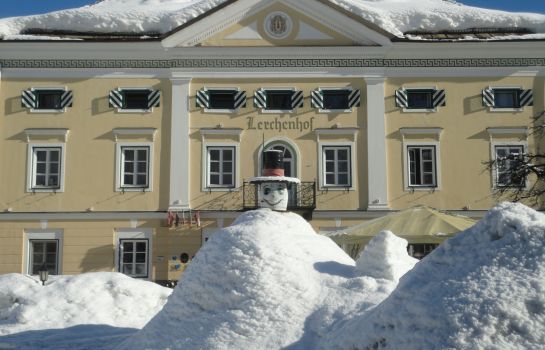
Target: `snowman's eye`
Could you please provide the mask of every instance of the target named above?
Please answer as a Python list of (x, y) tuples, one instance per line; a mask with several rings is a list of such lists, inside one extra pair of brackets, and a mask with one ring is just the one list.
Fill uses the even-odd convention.
[(268, 188), (265, 188), (263, 192), (264, 192), (265, 196), (266, 195), (270, 194), (271, 191), (270, 188), (266, 187)]

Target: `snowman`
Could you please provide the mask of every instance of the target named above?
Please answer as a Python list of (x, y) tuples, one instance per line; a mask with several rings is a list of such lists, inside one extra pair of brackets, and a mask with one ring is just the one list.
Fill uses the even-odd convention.
[(277, 211), (286, 211), (288, 206), (289, 192), (288, 190), (291, 185), (300, 183), (300, 179), (289, 177), (285, 177), (284, 175), (282, 150), (270, 150), (263, 152), (263, 176), (255, 177), (250, 179), (250, 183), (257, 184), (258, 198), (258, 208), (268, 208)]

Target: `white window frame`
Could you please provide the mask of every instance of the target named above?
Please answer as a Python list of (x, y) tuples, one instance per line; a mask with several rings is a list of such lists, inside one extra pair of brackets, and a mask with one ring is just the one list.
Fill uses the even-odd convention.
[(31, 258), (30, 253), (31, 248), (30, 241), (35, 240), (54, 240), (58, 241), (57, 260), (57, 267), (58, 275), (62, 275), (63, 271), (63, 229), (24, 229), (23, 253), (23, 266), (22, 273), (25, 274), (30, 275), (32, 271), (31, 270), (32, 267), (30, 263)]
[[(65, 113), (67, 108), (65, 107), (66, 108), (58, 109), (35, 109), (33, 108), (29, 110), (32, 113)], [(29, 90), (33, 91), (52, 90), (59, 90), (68, 91), (68, 89), (65, 85), (61, 87), (33, 87)]]
[[(37, 143), (29, 142), (27, 150), (27, 192), (33, 192), (31, 193), (40, 192), (64, 192), (65, 172), (66, 154), (66, 150), (65, 143)], [(59, 188), (35, 187), (35, 165), (34, 148), (60, 148), (61, 153), (60, 157), (59, 176)]]
[[(207, 113), (236, 113), (241, 108), (231, 109), (220, 109), (206, 108), (203, 110)], [(234, 87), (224, 87), (226, 88), (220, 87), (204, 87), (205, 92), (206, 91), (221, 91), (221, 90), (225, 91), (229, 91), (240, 92), (241, 90), (240, 88)]]
[(152, 280), (153, 274), (152, 266), (153, 256), (153, 233), (152, 229), (146, 228), (119, 228), (115, 230), (114, 238), (115, 256), (114, 260), (115, 266), (115, 271), (121, 273), (122, 269), (120, 264), (121, 240), (148, 240), (148, 252), (147, 277), (132, 277), (145, 280)]
[[(319, 190), (338, 191), (353, 190), (356, 188), (355, 183), (357, 178), (356, 165), (356, 151), (355, 142), (345, 141), (347, 142), (318, 142), (318, 154)], [(329, 185), (325, 184), (325, 180), (324, 147), (349, 147), (350, 151), (350, 156), (349, 158), (350, 162), (349, 178), (350, 186), (341, 186)]]
[[(239, 143), (231, 142), (203, 142), (202, 159), (202, 167), (203, 171), (202, 178), (202, 192), (217, 191), (223, 192), (238, 191), (240, 188), (240, 147)], [(234, 158), (235, 156), (233, 167), (234, 175), (234, 187), (210, 186), (209, 179), (209, 157), (208, 148), (226, 148), (234, 148)]]
[[(493, 106), (495, 107), (489, 107), (489, 111), (492, 112), (500, 112), (498, 113), (505, 112), (521, 112), (523, 111), (523, 107), (515, 108), (500, 108)], [(512, 89), (520, 90), (524, 90), (524, 87), (520, 86), (489, 86), (488, 89), (497, 90), (505, 89), (508, 90), (514, 90)]]
[[(436, 141), (404, 141), (402, 145), (403, 149), (403, 163), (404, 183), (404, 187), (405, 191), (434, 191), (441, 190), (442, 186), (441, 177), (441, 159), (440, 142)], [(435, 147), (435, 166), (436, 186), (410, 186), (409, 160), (409, 156), (408, 147), (417, 147), (419, 146), (424, 147)]]
[[(149, 192), (153, 191), (153, 181), (154, 153), (153, 142), (117, 142), (116, 145), (116, 183), (115, 192)], [(124, 147), (137, 148), (149, 148), (148, 161), (148, 187), (127, 187), (123, 186), (123, 173), (122, 175), (123, 167), (123, 155), (122, 151)]]
[[(318, 113), (349, 113), (353, 111), (353, 108), (349, 108), (347, 109), (320, 109), (319, 108)], [(319, 87), (318, 90), (321, 91), (341, 90), (345, 90), (349, 91), (349, 95), (354, 89), (351, 87)]]
[[(146, 109), (135, 109), (121, 108), (117, 108), (117, 112), (120, 113), (152, 113), (153, 111), (153, 106), (152, 108)], [(150, 91), (150, 92), (154, 90), (153, 88), (148, 86), (149, 87), (121, 87), (117, 88), (118, 90), (123, 91), (139, 91), (146, 90)]]
[[(433, 108), (429, 109), (425, 108), (421, 109), (414, 109), (406, 107), (405, 106), (402, 110), (406, 113), (433, 113), (437, 112), (437, 108)], [(420, 87), (404, 87), (402, 88), (406, 91), (415, 90), (438, 90), (437, 86), (424, 86)], [(408, 96), (407, 98), (407, 104), (408, 102)]]
[[(270, 109), (262, 108), (261, 113), (269, 114), (288, 113), (293, 113), (297, 109), (281, 110), (274, 110)], [(264, 87), (259, 90), (268, 91), (295, 91), (299, 90), (295, 87), (285, 87), (287, 88), (278, 87), (270, 88)]]
[[(523, 152), (526, 153), (528, 152), (528, 141), (492, 141), (490, 144), (491, 148), (490, 149), (490, 155), (492, 160), (496, 162), (496, 147), (500, 147), (504, 146), (506, 147), (523, 146)], [(495, 165), (491, 172), (492, 184), (492, 189), (508, 188), (512, 186), (499, 186), (498, 187), (497, 179), (498, 177), (496, 165)], [(525, 180), (525, 185), (520, 187), (513, 186), (511, 188), (520, 189), (529, 189), (529, 182), (528, 177)]]

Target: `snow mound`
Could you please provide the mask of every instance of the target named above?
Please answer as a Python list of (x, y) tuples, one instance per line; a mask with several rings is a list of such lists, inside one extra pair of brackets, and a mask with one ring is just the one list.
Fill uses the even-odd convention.
[(408, 242), (404, 239), (396, 236), (390, 231), (385, 230), (376, 235), (365, 247), (360, 256), (356, 262), (356, 269), (363, 275), (397, 281), (406, 273), (414, 267), (418, 260), (408, 255), (407, 248)]
[(122, 327), (141, 328), (162, 308), (172, 290), (150, 282), (134, 279), (119, 273), (98, 272), (71, 276), (52, 276), (45, 286), (31, 276), (16, 274), (0, 275), (0, 335), (5, 335), (30, 330), (61, 328), (82, 324), (102, 324)]
[(371, 308), (384, 299), (395, 287), (395, 282), (356, 275), (354, 269), (354, 261), (348, 256), (329, 238), (319, 236), (305, 220), (296, 214), (274, 212), (266, 208), (241, 214), (233, 225), (216, 233), (199, 251), (161, 312), (140, 331), (121, 345), (121, 349), (262, 349), (280, 349), (288, 346), (292, 349), (316, 349), (318, 340), (325, 336), (334, 322), (352, 317), (353, 312)]
[(336, 329), (322, 346), (323, 349), (531, 349), (542, 349), (545, 342), (545, 216), (521, 204), (504, 203), (494, 208), (475, 226), (448, 240), (418, 264), (401, 279), (397, 288), (387, 299), (374, 309), (350, 320)]
[[(165, 33), (181, 25), (215, 7), (221, 4), (226, 0), (105, 0), (94, 4), (75, 9), (58, 11), (41, 15), (8, 18), (0, 20), (0, 36), (5, 39), (24, 40), (23, 31), (30, 29), (108, 33)], [(434, 0), (329, 0), (341, 7), (397, 36), (402, 37), (404, 32), (418, 30), (439, 30), (493, 27), (524, 27), (539, 33), (545, 33), (545, 15), (526, 13), (516, 13), (466, 6), (452, 1)]]

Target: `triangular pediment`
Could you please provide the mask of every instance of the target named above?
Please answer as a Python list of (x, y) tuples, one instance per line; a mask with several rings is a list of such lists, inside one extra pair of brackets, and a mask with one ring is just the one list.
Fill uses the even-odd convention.
[(219, 10), (204, 14), (190, 23), (175, 30), (165, 37), (162, 42), (164, 47), (185, 47), (198, 46), (221, 47), (257, 47), (280, 46), (386, 46), (390, 44), (390, 35), (382, 31), (329, 2), (321, 0), (232, 0), (226, 4)]

